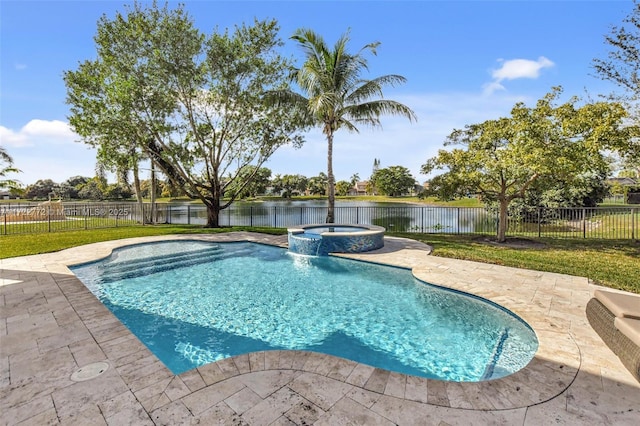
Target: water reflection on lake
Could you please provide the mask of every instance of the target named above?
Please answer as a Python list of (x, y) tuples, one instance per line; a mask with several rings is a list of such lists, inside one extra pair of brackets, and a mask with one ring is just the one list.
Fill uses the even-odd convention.
[[(410, 232), (464, 233), (477, 232), (492, 232), (495, 228), (495, 216), (489, 214), (482, 208), (428, 206), (421, 204), (399, 203), (383, 203), (368, 201), (336, 201), (335, 223), (366, 224), (382, 226), (391, 231)], [(325, 223), (328, 204), (326, 200), (282, 200), (284, 201), (237, 202), (221, 212), (219, 222), (221, 226), (256, 226), (285, 228), (304, 224)], [(175, 224), (206, 224), (206, 209), (203, 205), (185, 204), (170, 204), (159, 206), (166, 221)]]

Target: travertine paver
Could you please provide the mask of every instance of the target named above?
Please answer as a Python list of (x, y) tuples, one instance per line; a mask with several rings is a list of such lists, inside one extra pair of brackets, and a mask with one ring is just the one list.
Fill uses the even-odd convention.
[[(640, 386), (589, 326), (584, 309), (595, 288), (586, 278), (433, 257), (428, 246), (409, 240), (385, 237), (385, 247), (373, 252), (340, 256), (411, 268), (417, 278), (438, 285), (472, 293), (502, 305), (519, 315), (535, 329), (540, 345), (534, 360), (522, 370), (506, 378), (487, 382), (463, 383), (436, 381), (390, 372), (328, 355), (298, 351), (271, 351), (246, 354), (209, 364), (175, 376), (75, 278), (66, 266), (106, 257), (114, 248), (129, 244), (170, 239), (200, 239), (210, 241), (252, 241), (286, 247), (286, 237), (246, 233), (150, 237), (93, 244), (49, 254), (0, 260), (0, 424), (108, 424), (112, 425), (243, 424), (255, 425), (418, 424), (471, 424), (638, 424), (640, 417)], [(69, 376), (79, 368), (98, 361), (106, 361), (110, 368), (96, 379), (74, 383)]]

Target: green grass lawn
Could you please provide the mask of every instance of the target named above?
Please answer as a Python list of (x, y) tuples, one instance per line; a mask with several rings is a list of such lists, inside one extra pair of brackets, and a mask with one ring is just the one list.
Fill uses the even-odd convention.
[(206, 228), (190, 225), (146, 225), (140, 226), (83, 230), (47, 233), (8, 235), (0, 235), (0, 259), (12, 257), (52, 252), (81, 245), (104, 241), (136, 237), (175, 234), (210, 233), (218, 233), (248, 230), (279, 235), (287, 233), (286, 229), (272, 228), (242, 227), (220, 228)]
[(511, 248), (487, 244), (482, 237), (470, 235), (406, 234), (396, 234), (400, 236), (410, 238), (425, 242), (433, 247), (433, 255), (451, 258), (470, 260), (507, 266), (588, 277), (598, 284), (608, 287), (640, 293), (640, 242), (628, 240), (564, 239), (553, 239), (543, 238), (534, 240), (545, 245), (541, 248)]
[[(431, 245), (434, 249), (433, 255), (451, 258), (463, 259), (515, 267), (587, 277), (601, 285), (633, 292), (640, 294), (640, 243), (629, 240), (559, 239), (535, 239), (545, 245), (541, 248), (514, 248), (490, 245), (477, 236), (469, 235), (459, 235), (398, 233), (393, 235), (419, 240)], [(199, 233), (215, 233), (244, 230), (282, 235), (286, 233), (286, 229), (240, 227), (209, 229), (196, 226), (180, 225), (158, 225), (154, 226), (141, 226), (19, 235), (0, 235), (0, 259), (10, 257), (52, 252), (75, 246), (102, 241), (142, 236)]]

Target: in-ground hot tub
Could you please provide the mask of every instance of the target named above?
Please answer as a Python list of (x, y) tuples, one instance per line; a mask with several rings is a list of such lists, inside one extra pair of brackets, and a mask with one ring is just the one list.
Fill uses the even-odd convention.
[(317, 224), (313, 225), (305, 225), (298, 228), (288, 228), (288, 235), (289, 251), (300, 254), (309, 255), (326, 255), (330, 253), (356, 253), (374, 250), (384, 246), (384, 236), (385, 228), (379, 226), (369, 225), (329, 224)]

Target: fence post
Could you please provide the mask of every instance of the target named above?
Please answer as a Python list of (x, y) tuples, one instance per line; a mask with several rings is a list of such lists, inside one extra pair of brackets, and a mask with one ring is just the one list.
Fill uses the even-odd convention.
[(582, 209), (582, 220), (583, 234), (583, 238), (586, 239), (586, 209), (584, 206)]
[(191, 223), (191, 219), (190, 206), (188, 203), (187, 208), (187, 224), (190, 225)]
[(8, 213), (4, 212), (4, 234), (7, 235), (7, 214)]
[(637, 239), (635, 237), (635, 221), (636, 215), (635, 208), (632, 208), (631, 211), (631, 239), (633, 240)]
[(537, 212), (537, 224), (538, 238), (542, 237), (541, 236), (541, 207), (538, 207)]
[(48, 232), (51, 232), (51, 207), (49, 204), (48, 209)]
[(274, 226), (272, 227), (277, 228), (277, 206), (274, 206)]
[(253, 227), (253, 208), (254, 207), (250, 206), (250, 226)]

